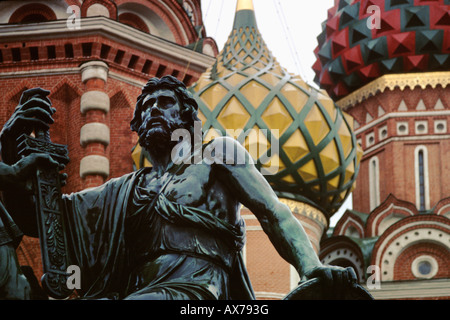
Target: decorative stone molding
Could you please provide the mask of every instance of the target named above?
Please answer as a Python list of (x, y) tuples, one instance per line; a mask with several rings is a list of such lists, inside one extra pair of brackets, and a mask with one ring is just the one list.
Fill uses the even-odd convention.
[(402, 91), (406, 89), (406, 88), (413, 89), (418, 86), (423, 89), (430, 85), (434, 89), (437, 85), (441, 85), (444, 88), (450, 84), (450, 72), (426, 72), (424, 73), (392, 74), (385, 75), (375, 80), (340, 100), (336, 103), (339, 107), (345, 110), (380, 92), (384, 92), (386, 89), (393, 90), (398, 87)]
[[(90, 144), (100, 143), (106, 146), (110, 144), (110, 131), (108, 126), (104, 123), (98, 122), (98, 119), (92, 121), (92, 116), (99, 112), (101, 113), (108, 114), (110, 110), (110, 99), (104, 87), (108, 79), (108, 65), (101, 61), (89, 61), (80, 66), (81, 77), (87, 91), (81, 97), (80, 106), (80, 110), (82, 114), (86, 115), (86, 123), (80, 128), (80, 144), (84, 147), (86, 152), (80, 163), (80, 175), (82, 179), (92, 176), (102, 176), (105, 180), (109, 175), (110, 168), (109, 165), (109, 158), (102, 149), (103, 154), (98, 154), (90, 148)], [(93, 187), (101, 183), (99, 179), (98, 178), (85, 180), (85, 187)], [(90, 88), (95, 88), (95, 90), (90, 90)], [(99, 79), (104, 81), (98, 81)]]
[(90, 123), (86, 124), (81, 128), (80, 135), (80, 145), (85, 146), (90, 143), (96, 142), (101, 143), (106, 146), (110, 144), (110, 129), (106, 124), (100, 123), (94, 122), (96, 123)]
[(105, 82), (107, 81), (108, 73), (109, 68), (107, 64), (101, 61), (90, 61), (80, 66), (80, 69), (82, 77), (82, 82), (84, 83), (90, 79), (97, 78), (104, 80)]
[(324, 232), (327, 228), (329, 222), (323, 212), (312, 206), (306, 203), (280, 197), (279, 201), (288, 206), (291, 211), (294, 215), (298, 215), (297, 218), (307, 233), (312, 245), (316, 252), (320, 252), (320, 240), (322, 237)]
[(339, 259), (345, 260), (351, 263), (356, 270), (355, 270), (359, 278), (359, 281), (362, 281), (365, 275), (364, 266), (364, 261), (361, 260), (358, 253), (350, 248), (343, 247), (341, 248), (337, 248), (327, 254), (321, 261), (324, 264), (333, 264), (333, 262)]
[(303, 202), (296, 201), (288, 199), (282, 198), (280, 198), (279, 201), (287, 205), (293, 213), (299, 214), (307, 217), (319, 223), (325, 228), (328, 224), (326, 216), (319, 210)]
[(418, 299), (442, 297), (448, 297), (450, 290), (450, 279), (434, 279), (433, 280), (407, 281), (383, 282), (380, 289), (370, 290), (370, 292), (376, 300), (380, 299), (384, 300), (389, 299)]
[[(337, 234), (341, 235), (345, 235), (360, 238), (364, 238), (365, 233), (363, 224), (362, 226), (360, 222), (360, 221), (355, 220), (353, 217), (349, 216), (345, 221), (341, 228), (340, 232)], [(349, 231), (352, 227), (354, 231)]]
[(105, 92), (99, 91), (88, 91), (82, 95), (80, 103), (80, 107), (81, 113), (85, 114), (87, 111), (94, 110), (100, 110), (106, 113), (108, 113), (110, 109), (110, 101), (109, 97)]
[(109, 176), (109, 161), (107, 157), (96, 155), (89, 155), (81, 159), (80, 164), (80, 177), (84, 178), (89, 175), (100, 175), (104, 177)]
[(438, 263), (434, 257), (427, 255), (421, 255), (414, 260), (411, 265), (411, 270), (414, 276), (419, 279), (431, 279), (437, 274), (439, 267)]
[(399, 255), (407, 248), (418, 243), (431, 242), (439, 244), (447, 248), (450, 241), (450, 226), (440, 221), (431, 221), (432, 215), (428, 220), (420, 216), (410, 217), (410, 222), (404, 225), (392, 230), (388, 233), (383, 234), (375, 246), (373, 253), (372, 263), (381, 267), (381, 281), (394, 281), (394, 265)]

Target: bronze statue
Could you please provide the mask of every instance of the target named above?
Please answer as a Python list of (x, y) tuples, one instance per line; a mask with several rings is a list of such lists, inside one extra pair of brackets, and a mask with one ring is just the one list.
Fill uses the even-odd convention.
[[(153, 166), (110, 180), (100, 187), (63, 196), (65, 228), (70, 263), (81, 267), (81, 289), (76, 291), (83, 299), (254, 299), (254, 294), (240, 253), (245, 241), (245, 225), (239, 213), (241, 203), (253, 212), (280, 255), (295, 267), (303, 280), (318, 278), (337, 295), (357, 282), (353, 269), (322, 265), (301, 225), (294, 217), (287, 206), (281, 203), (265, 179), (254, 166), (248, 153), (237, 141), (225, 137), (216, 139), (205, 145), (195, 146), (194, 123), (197, 119), (197, 104), (182, 82), (170, 76), (149, 79), (138, 98), (131, 129), (138, 133), (141, 146), (147, 150)], [(34, 90), (29, 99), (24, 99), (2, 132), (1, 141), (9, 144), (2, 152), (6, 158), (15, 161), (13, 141), (22, 133), (29, 134), (35, 125), (48, 127), (53, 122), (52, 115), (54, 111), (45, 91)], [(33, 210), (26, 210), (22, 200), (20, 206), (10, 202), (8, 208), (18, 223), (22, 223), (24, 231), (36, 236), (36, 226), (31, 223)], [(186, 130), (193, 139), (172, 139), (175, 130)], [(28, 216), (20, 216), (19, 211), (28, 212)]]
[[(18, 246), (22, 238), (23, 234), (6, 210), (2, 203), (0, 203), (0, 299), (11, 300), (25, 300), (32, 298), (32, 287), (19, 264), (15, 250)], [(7, 189), (11, 191), (28, 189), (26, 182), (39, 165), (58, 167), (58, 163), (54, 161), (49, 157), (39, 154), (34, 154), (22, 159), (13, 165), (8, 165), (0, 161), (0, 190), (5, 190)]]

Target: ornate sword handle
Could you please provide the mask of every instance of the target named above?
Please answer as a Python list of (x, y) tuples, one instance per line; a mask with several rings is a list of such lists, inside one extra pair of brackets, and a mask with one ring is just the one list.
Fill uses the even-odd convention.
[[(69, 275), (67, 272), (68, 265), (67, 242), (64, 230), (64, 219), (60, 176), (58, 168), (38, 168), (33, 183), (35, 194), (39, 234), (44, 273), (41, 282), (44, 289), (51, 297), (58, 299), (67, 298), (74, 291), (67, 288), (67, 279)], [(42, 131), (36, 133), (36, 139), (24, 134), (18, 138), (18, 150), (19, 156), (26, 156), (32, 153), (44, 153), (49, 154), (52, 158), (60, 163), (66, 164), (69, 162), (67, 146), (51, 143), (48, 132)]]

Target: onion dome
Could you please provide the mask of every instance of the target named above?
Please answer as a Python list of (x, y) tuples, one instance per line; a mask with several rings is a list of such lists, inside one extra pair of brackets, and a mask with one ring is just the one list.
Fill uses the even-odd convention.
[(265, 44), (257, 27), (252, 1), (238, 1), (233, 28), (215, 64), (208, 69), (190, 89), (199, 104), (199, 118), (203, 121), (204, 140), (208, 141), (214, 137), (225, 135), (231, 135), (244, 145), (254, 159), (256, 164), (280, 198), (307, 202), (316, 206), (329, 217), (339, 208), (352, 190), (359, 168), (359, 162), (362, 152), (358, 145), (352, 128), (353, 119), (338, 108), (327, 94), (308, 85), (298, 76), (288, 73), (276, 60)]
[(332, 98), (339, 99), (358, 89), (373, 80), (386, 74), (450, 70), (450, 0), (335, 0), (335, 6), (328, 11), (328, 18), (322, 25), (324, 30), (318, 37), (318, 46), (315, 51), (317, 59), (313, 67), (316, 73), (315, 82), (325, 89)]

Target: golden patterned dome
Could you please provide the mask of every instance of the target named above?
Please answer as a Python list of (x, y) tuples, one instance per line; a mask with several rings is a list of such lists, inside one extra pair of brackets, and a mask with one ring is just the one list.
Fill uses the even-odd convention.
[(223, 49), (218, 55), (216, 63), (208, 69), (190, 89), (199, 104), (199, 116), (203, 124), (205, 142), (220, 135), (230, 135), (237, 139), (247, 148), (261, 171), (277, 168), (276, 172), (264, 175), (280, 197), (312, 203), (330, 216), (339, 208), (354, 188), (362, 151), (353, 132), (353, 119), (338, 108), (327, 94), (308, 85), (298, 76), (288, 73), (276, 60), (266, 46), (257, 27), (252, 1), (238, 1), (233, 29)]

